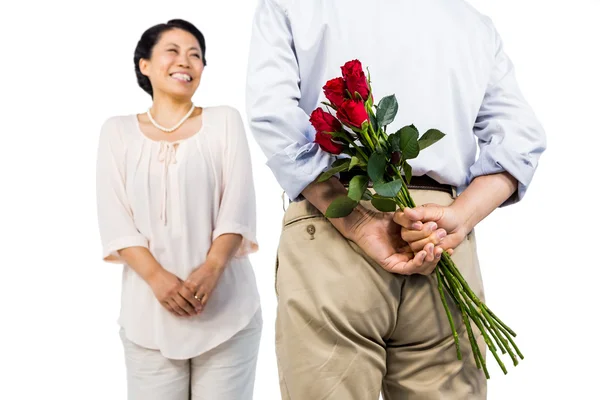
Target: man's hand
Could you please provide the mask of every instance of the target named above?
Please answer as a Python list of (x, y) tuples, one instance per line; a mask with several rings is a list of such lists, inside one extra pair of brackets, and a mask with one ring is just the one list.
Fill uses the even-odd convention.
[(394, 215), (394, 221), (403, 227), (401, 236), (409, 245), (413, 252), (417, 252), (424, 248), (427, 244), (432, 243), (451, 254), (456, 247), (464, 240), (471, 229), (456, 208), (452, 206), (443, 206), (430, 203), (413, 209), (407, 208), (403, 211), (397, 211)]
[[(329, 218), (330, 222), (343, 236), (357, 244), (368, 256), (374, 260), (383, 268), (390, 272), (406, 275), (417, 274), (426, 275), (432, 273), (439, 258), (435, 259), (435, 254), (441, 255), (441, 249), (436, 249), (433, 244), (424, 247), (415, 253), (401, 237), (401, 226), (393, 221), (394, 213), (385, 213), (368, 210), (359, 203), (348, 216), (339, 218)], [(302, 193), (304, 197), (322, 213), (325, 214), (328, 207), (336, 197), (348, 195), (347, 191), (337, 178), (333, 177), (324, 182), (315, 181), (305, 188)], [(413, 236), (418, 240), (424, 239), (430, 234), (426, 232), (418, 232)]]
[[(419, 274), (427, 275), (432, 273), (442, 252), (441, 248), (435, 248), (433, 243), (426, 244), (418, 251), (414, 252), (401, 237), (401, 226), (393, 221), (394, 214), (377, 212), (365, 210), (364, 215), (349, 231), (346, 237), (354, 242), (370, 257), (389, 272), (405, 275)], [(424, 231), (416, 231), (412, 235), (417, 241), (426, 240), (430, 233)]]

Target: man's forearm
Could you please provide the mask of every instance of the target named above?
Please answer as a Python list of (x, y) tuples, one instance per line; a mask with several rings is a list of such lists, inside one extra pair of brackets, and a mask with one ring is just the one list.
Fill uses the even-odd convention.
[(206, 264), (219, 269), (223, 269), (239, 249), (243, 239), (239, 234), (228, 233), (218, 236), (213, 242), (207, 255)]
[[(325, 214), (327, 209), (333, 200), (341, 196), (347, 195), (348, 191), (336, 177), (333, 177), (324, 182), (313, 182), (302, 191), (302, 195), (314, 206), (322, 213)], [(352, 234), (365, 218), (368, 213), (366, 209), (359, 204), (348, 216), (341, 218), (334, 218), (328, 219), (341, 234), (347, 238), (351, 238)]]
[(131, 268), (135, 270), (138, 275), (147, 282), (154, 276), (156, 272), (162, 269), (162, 267), (146, 247), (134, 246), (122, 249), (118, 252), (120, 256)]
[(502, 173), (480, 176), (474, 179), (461, 195), (459, 195), (451, 207), (455, 209), (461, 216), (468, 233), (482, 220), (486, 217), (514, 194), (518, 186), (518, 181), (508, 173), (504, 172)]

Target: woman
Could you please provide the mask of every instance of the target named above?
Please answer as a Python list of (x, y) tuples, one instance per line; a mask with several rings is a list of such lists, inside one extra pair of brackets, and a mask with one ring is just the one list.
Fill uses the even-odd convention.
[(195, 26), (183, 20), (173, 20), (150, 28), (142, 36), (135, 50), (134, 61), (139, 86), (153, 98), (152, 106), (145, 114), (110, 117), (102, 127), (99, 144), (97, 171), (98, 213), (104, 260), (123, 264), (122, 301), (119, 321), (125, 353), (129, 399), (159, 400), (216, 399), (251, 399), (262, 324), (260, 303), (253, 271), (247, 255), (258, 250), (256, 238), (255, 196), (249, 150), (240, 113), (231, 107), (195, 107), (191, 99), (199, 85), (206, 62), (204, 36)]

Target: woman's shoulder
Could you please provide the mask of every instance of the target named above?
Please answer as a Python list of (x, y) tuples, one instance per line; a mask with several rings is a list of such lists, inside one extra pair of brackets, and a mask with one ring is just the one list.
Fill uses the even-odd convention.
[(115, 115), (107, 117), (103, 122), (101, 126), (101, 131), (103, 135), (108, 135), (115, 136), (124, 137), (131, 133), (135, 132), (137, 120), (137, 114), (127, 114), (123, 115)]
[(219, 105), (204, 108), (205, 112), (206, 120), (219, 127), (219, 129), (223, 129), (228, 132), (233, 130), (235, 135), (240, 129), (244, 130), (244, 125), (242, 115), (236, 107), (229, 105)]
[(219, 119), (241, 118), (241, 115), (238, 109), (230, 105), (219, 105), (215, 106), (203, 107), (203, 112), (206, 116), (213, 117)]

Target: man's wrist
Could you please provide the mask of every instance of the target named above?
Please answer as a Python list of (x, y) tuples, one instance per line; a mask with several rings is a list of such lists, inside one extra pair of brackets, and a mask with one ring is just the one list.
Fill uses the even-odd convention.
[(368, 210), (359, 203), (348, 216), (340, 218), (331, 218), (329, 220), (344, 237), (349, 240), (356, 241), (357, 235), (364, 223), (369, 219), (370, 211)]
[(452, 212), (456, 215), (459, 222), (458, 226), (464, 231), (465, 236), (472, 231), (477, 223), (473, 210), (465, 206), (458, 201), (456, 201), (448, 207)]
[[(309, 202), (325, 215), (327, 209), (334, 200), (339, 197), (348, 195), (348, 191), (335, 176), (324, 182), (313, 182), (301, 193), (305, 198)], [(327, 218), (341, 234), (348, 239), (354, 240), (356, 233), (360, 227), (368, 218), (370, 212), (359, 203), (348, 216), (336, 218)]]

